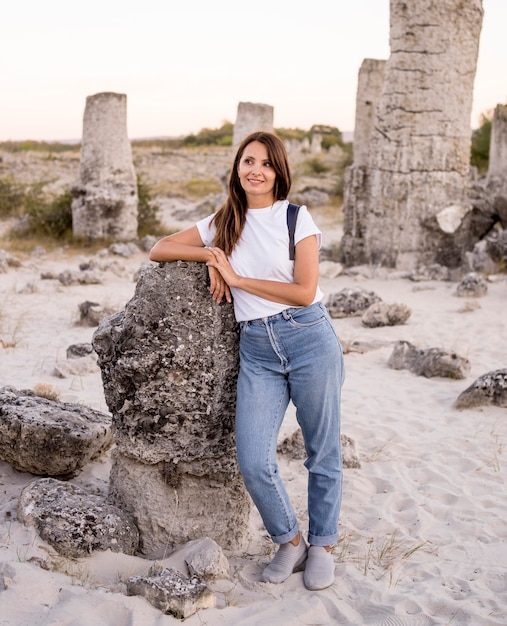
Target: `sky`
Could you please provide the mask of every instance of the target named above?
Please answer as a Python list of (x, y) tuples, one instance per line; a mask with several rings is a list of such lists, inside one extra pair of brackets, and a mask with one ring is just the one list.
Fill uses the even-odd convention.
[[(86, 96), (108, 91), (127, 94), (127, 124), (129, 138), (187, 135), (235, 121), (239, 102), (263, 103), (274, 107), (274, 127), (310, 129), (313, 124), (332, 125), (344, 132), (353, 130), (358, 69), (365, 58), (387, 59), (389, 55), (389, 0), (307, 0), (301, 4), (291, 0), (249, 1), (233, 0), (21, 0), (4, 2), (0, 24), (0, 140), (80, 140)], [(477, 128), (482, 114), (507, 101), (507, 48), (505, 30), (507, 23), (507, 0), (483, 0), (484, 13), (470, 127)]]

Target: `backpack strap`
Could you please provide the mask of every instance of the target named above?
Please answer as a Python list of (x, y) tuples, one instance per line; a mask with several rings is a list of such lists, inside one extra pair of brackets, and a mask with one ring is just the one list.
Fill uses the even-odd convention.
[(300, 206), (293, 204), (289, 203), (286, 216), (287, 218), (287, 225), (289, 233), (289, 260), (295, 260), (295, 244), (294, 240), (297, 216)]

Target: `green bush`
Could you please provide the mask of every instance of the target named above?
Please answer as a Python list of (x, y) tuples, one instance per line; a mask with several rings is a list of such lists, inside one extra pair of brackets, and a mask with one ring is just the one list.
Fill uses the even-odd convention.
[(150, 189), (139, 173), (137, 177), (138, 205), (138, 236), (142, 237), (146, 235), (160, 235), (164, 234), (162, 225), (159, 218), (160, 207), (155, 204)]
[(68, 239), (72, 237), (72, 212), (71, 208), (72, 196), (69, 190), (66, 192), (48, 201), (42, 199), (28, 208), (27, 214), (30, 218), (26, 228), (25, 233), (30, 236), (35, 236), (42, 235), (58, 241)]
[(0, 219), (5, 219), (11, 217), (26, 215), (30, 213), (35, 207), (43, 201), (42, 189), (45, 183), (41, 182), (33, 184), (24, 184), (14, 180), (11, 176), (0, 179)]
[(200, 131), (197, 135), (193, 134), (186, 136), (183, 140), (183, 144), (188, 147), (199, 146), (209, 146), (213, 145), (224, 146), (231, 146), (233, 137), (233, 124), (225, 120), (221, 127), (217, 129), (211, 129), (205, 128)]
[[(17, 238), (30, 237), (42, 237), (57, 241), (72, 240), (72, 194), (69, 190), (60, 195), (48, 199), (43, 193), (44, 182), (26, 185), (15, 181), (10, 177), (0, 179), (0, 219), (11, 217), (24, 217), (28, 218), (22, 229), (17, 229), (12, 235)], [(138, 233), (140, 237), (147, 234), (158, 235), (164, 234), (163, 227), (159, 219), (160, 207), (154, 203), (150, 190), (146, 184), (139, 175), (137, 179), (138, 199)]]
[(306, 160), (303, 165), (304, 173), (308, 175), (317, 175), (324, 174), (330, 171), (330, 167), (324, 163), (318, 157), (314, 157)]
[(477, 167), (480, 174), (487, 172), (489, 161), (489, 149), (490, 145), (493, 111), (489, 111), (481, 116), (481, 122), (479, 128), (473, 131), (472, 135), (471, 152), (471, 156), (470, 161), (471, 165)]

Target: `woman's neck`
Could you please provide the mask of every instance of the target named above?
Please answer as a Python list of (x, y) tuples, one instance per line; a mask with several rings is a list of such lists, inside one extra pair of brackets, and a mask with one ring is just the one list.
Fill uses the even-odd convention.
[(249, 209), (262, 209), (272, 207), (276, 200), (272, 197), (268, 198), (264, 197), (249, 196), (251, 197), (247, 197), (247, 205)]

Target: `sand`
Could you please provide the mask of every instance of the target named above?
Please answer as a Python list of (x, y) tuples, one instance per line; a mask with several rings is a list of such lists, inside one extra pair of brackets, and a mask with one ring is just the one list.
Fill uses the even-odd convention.
[[(366, 353), (349, 352), (345, 355), (346, 379), (343, 391), (342, 432), (355, 440), (363, 467), (345, 470), (339, 544), (335, 550), (336, 583), (320, 593), (306, 590), (299, 572), (279, 586), (259, 582), (260, 572), (270, 557), (271, 545), (255, 510), (251, 520), (252, 540), (246, 554), (228, 554), (233, 580), (217, 587), (218, 608), (203, 610), (184, 621), (189, 626), (403, 625), (414, 626), (441, 624), (480, 626), (507, 624), (507, 410), (494, 406), (459, 411), (453, 406), (458, 394), (482, 374), (506, 366), (507, 282), (504, 275), (489, 283), (489, 293), (471, 306), (455, 295), (456, 282), (412, 282), (401, 277), (364, 278), (342, 275), (320, 280), (326, 296), (350, 285), (374, 291), (386, 302), (403, 302), (413, 310), (406, 325), (372, 329), (364, 327), (358, 317), (334, 321), (344, 345), (357, 340), (378, 345)], [(17, 471), (0, 461), (0, 625), (33, 626), (164, 626), (181, 622), (160, 612), (142, 598), (123, 595), (124, 581), (133, 574), (146, 574), (151, 563), (139, 558), (106, 552), (75, 560), (62, 558), (33, 531), (16, 521), (16, 505), (21, 489), (38, 477)], [(90, 342), (94, 329), (77, 325), (79, 303), (88, 300), (121, 310), (134, 293), (134, 273), (148, 258), (142, 253), (128, 259), (107, 255), (97, 257), (104, 265), (103, 284), (62, 286), (58, 280), (40, 280), (41, 271), (75, 270), (88, 256), (75, 257), (62, 250), (21, 257), (22, 266), (0, 274), (0, 384), (22, 389), (44, 384), (58, 390), (63, 401), (76, 402), (107, 412), (98, 368), (61, 379), (53, 375), (55, 366), (66, 361), (66, 348), (73, 343)], [(423, 348), (438, 347), (470, 358), (472, 371), (466, 380), (419, 377), (406, 370), (396, 371), (386, 367), (394, 342), (403, 339)], [(306, 471), (300, 461), (279, 460), (304, 531), (306, 527)], [(99, 493), (106, 493), (110, 463), (108, 455), (86, 466), (73, 482)], [(289, 410), (282, 435), (296, 430), (293, 412)]]

